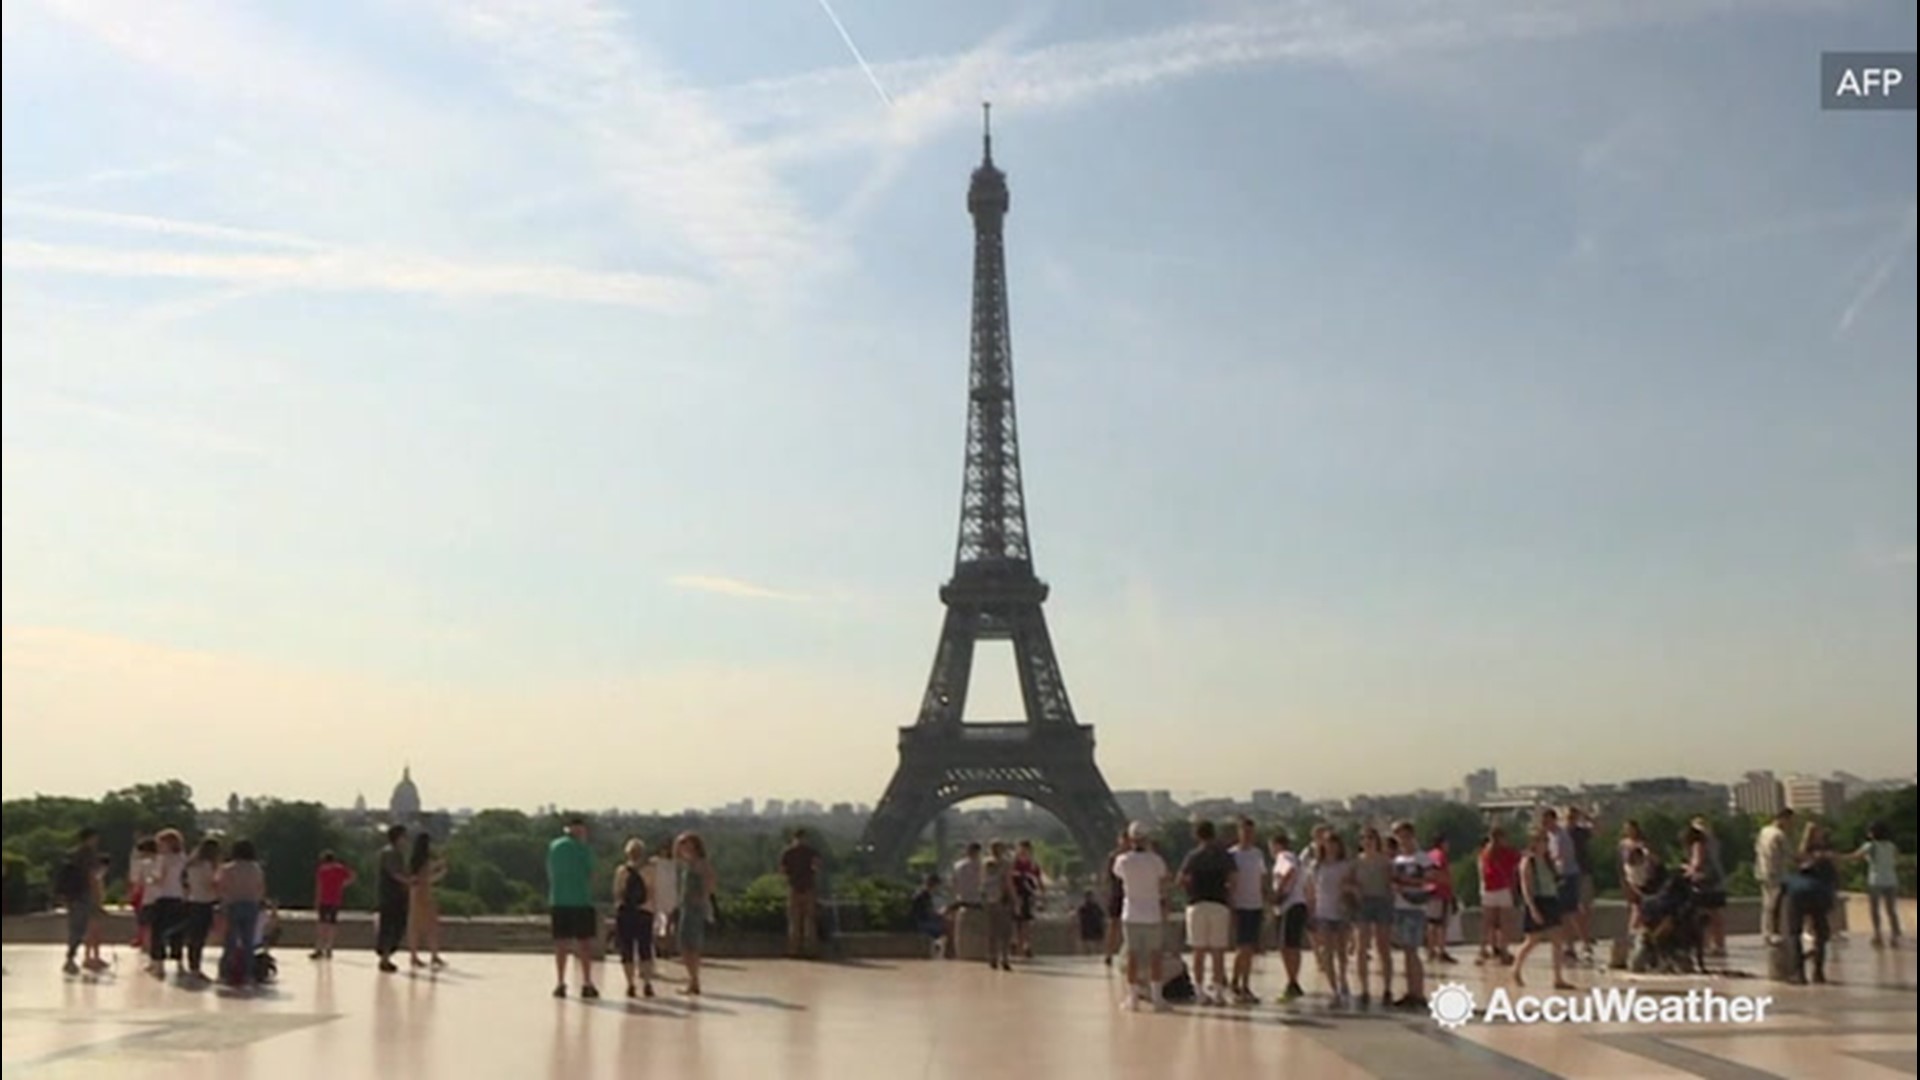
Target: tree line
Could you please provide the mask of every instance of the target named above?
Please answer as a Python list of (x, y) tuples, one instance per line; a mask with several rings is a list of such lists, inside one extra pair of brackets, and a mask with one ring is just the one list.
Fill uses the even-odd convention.
[[(0, 841), (5, 861), (5, 911), (11, 915), (49, 907), (52, 875), (82, 826), (99, 830), (102, 851), (113, 859), (108, 898), (124, 898), (128, 857), (137, 838), (171, 826), (193, 841), (204, 833), (191, 788), (176, 779), (114, 791), (98, 799), (40, 796), (0, 804)], [(703, 833), (719, 878), (721, 922), (744, 929), (777, 930), (784, 924), (785, 889), (775, 869), (790, 832), (763, 821), (597, 814), (590, 832), (604, 896), (627, 838), (641, 837), (652, 851), (664, 851), (673, 835), (690, 828)], [(545, 852), (568, 816), (495, 809), (480, 812), (451, 834), (435, 836), (450, 868), (441, 893), (441, 909), (450, 916), (529, 915), (545, 912)], [(371, 909), (382, 822), (350, 825), (319, 803), (249, 799), (226, 825), (228, 839), (250, 838), (262, 852), (270, 895), (287, 908), (312, 906), (315, 867), (322, 852), (331, 850), (361, 873), (347, 895), (348, 906)], [(851, 838), (813, 829), (809, 839), (821, 852), (842, 930), (904, 927), (912, 881), (868, 872), (853, 852)], [(1903, 895), (1913, 895), (1917, 789), (1871, 793), (1851, 803), (1829, 823), (1841, 850), (1856, 848), (1873, 822), (1886, 823), (1899, 850)], [(1479, 900), (1473, 856), (1487, 828), (1478, 810), (1458, 804), (1439, 804), (1416, 817), (1420, 839), (1447, 838), (1458, 897), (1470, 906)], [(1073, 905), (1067, 888), (1096, 887), (1106, 852), (1087, 857), (1051, 827), (1034, 834), (1040, 863), (1060, 888), (1049, 907), (1057, 911)], [(1740, 814), (1709, 818), (1723, 851), (1731, 894), (1757, 894), (1750, 867), (1755, 837), (1763, 822)], [(1600, 895), (1619, 892), (1619, 868), (1612, 854), (1620, 820), (1601, 820), (1594, 843), (1592, 875)], [(1657, 854), (1677, 859), (1688, 816), (1652, 810), (1637, 819)], [(1177, 821), (1162, 824), (1157, 840), (1173, 865), (1193, 846), (1190, 825)], [(927, 844), (910, 860), (914, 877), (929, 871), (945, 875), (956, 853), (936, 853)], [(1261, 825), (1262, 839), (1282, 825), (1302, 844), (1317, 819), (1298, 816)], [(1849, 888), (1862, 887), (1865, 867), (1851, 862), (1842, 868)]]

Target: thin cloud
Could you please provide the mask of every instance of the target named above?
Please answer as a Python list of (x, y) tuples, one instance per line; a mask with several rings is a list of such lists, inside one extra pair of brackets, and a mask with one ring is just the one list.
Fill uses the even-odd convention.
[(752, 283), (783, 278), (818, 254), (821, 236), (761, 153), (739, 141), (730, 126), (634, 39), (621, 12), (595, 0), (553, 0), (535, 5), (506, 0), (447, 0), (439, 6), (450, 24), (488, 49), (517, 97), (561, 118), (588, 145), (631, 215), (647, 225), (673, 227), (692, 251), (731, 278)]
[(803, 601), (811, 598), (804, 595), (772, 589), (730, 577), (698, 575), (681, 575), (669, 579), (669, 584), (684, 590), (710, 593), (740, 598), (786, 601)]
[(250, 229), (146, 215), (84, 209), (9, 198), (0, 203), (0, 214), (9, 217), (54, 223), (101, 227), (188, 238), (216, 240), (313, 251), (325, 250), (327, 246), (319, 241), (275, 231)]
[(275, 287), (344, 292), (381, 292), (463, 299), (512, 297), (627, 306), (682, 312), (698, 305), (706, 294), (702, 287), (684, 280), (648, 275), (594, 272), (553, 265), (484, 263), (431, 256), (344, 249), (295, 254), (225, 253), (112, 248), (7, 240), (0, 247), (0, 263), (9, 269), (92, 276), (207, 281), (253, 290)]

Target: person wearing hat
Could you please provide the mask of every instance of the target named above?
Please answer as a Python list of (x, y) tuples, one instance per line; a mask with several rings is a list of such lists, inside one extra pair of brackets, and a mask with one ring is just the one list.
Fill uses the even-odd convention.
[(1111, 872), (1124, 884), (1124, 901), (1121, 915), (1123, 940), (1126, 951), (1127, 987), (1122, 1007), (1131, 1010), (1139, 1006), (1140, 960), (1146, 959), (1149, 1000), (1156, 1009), (1166, 1007), (1162, 993), (1163, 942), (1165, 931), (1167, 886), (1170, 876), (1166, 862), (1150, 846), (1148, 826), (1136, 821), (1128, 827), (1129, 848), (1114, 858)]

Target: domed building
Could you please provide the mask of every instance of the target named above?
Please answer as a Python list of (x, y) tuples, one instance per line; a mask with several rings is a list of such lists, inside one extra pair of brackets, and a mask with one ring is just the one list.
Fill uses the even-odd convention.
[(403, 775), (393, 790), (388, 806), (389, 816), (389, 824), (412, 825), (418, 821), (422, 812), (422, 804), (418, 789), (411, 777), (410, 765), (403, 768)]

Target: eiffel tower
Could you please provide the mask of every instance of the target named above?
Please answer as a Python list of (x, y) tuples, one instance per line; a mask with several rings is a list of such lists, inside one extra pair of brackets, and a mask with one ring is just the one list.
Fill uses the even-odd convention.
[[(1123, 822), (1118, 806), (1094, 759), (1092, 726), (1076, 722), (1041, 608), (1050, 591), (1033, 569), (1015, 422), (1003, 227), (1010, 200), (1005, 174), (993, 163), (989, 105), (984, 107), (983, 159), (972, 175), (967, 201), (975, 232), (969, 407), (962, 505), (953, 577), (939, 592), (947, 613), (916, 724), (899, 730), (900, 766), (867, 825), (863, 848), (875, 869), (901, 869), (923, 830), (956, 802), (999, 794), (1024, 799), (1049, 812), (1066, 825), (1087, 864), (1093, 864), (1111, 847)], [(963, 723), (976, 641), (1011, 640), (1024, 704), (1024, 721)]]

